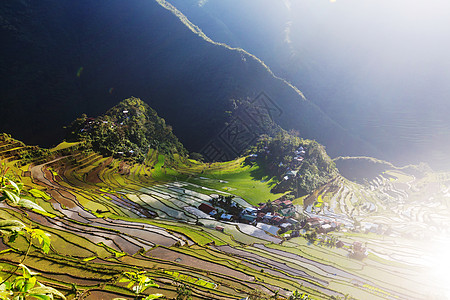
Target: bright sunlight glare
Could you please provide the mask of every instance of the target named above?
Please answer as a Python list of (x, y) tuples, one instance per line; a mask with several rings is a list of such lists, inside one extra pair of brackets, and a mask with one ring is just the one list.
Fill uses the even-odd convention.
[(431, 249), (427, 256), (424, 258), (427, 263), (427, 265), (429, 272), (428, 277), (430, 281), (434, 283), (437, 289), (436, 291), (431, 291), (431, 295), (438, 295), (442, 299), (450, 299), (450, 255), (449, 251), (450, 247), (450, 238), (445, 238), (447, 239), (442, 238), (433, 242), (431, 245)]

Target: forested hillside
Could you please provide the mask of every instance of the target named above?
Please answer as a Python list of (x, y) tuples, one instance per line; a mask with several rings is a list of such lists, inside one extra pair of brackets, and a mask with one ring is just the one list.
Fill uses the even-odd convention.
[(326, 1), (214, 0), (199, 1), (193, 0), (169, 0), (176, 6), (195, 24), (214, 40), (235, 47), (240, 47), (259, 57), (279, 76), (287, 80), (300, 89), (308, 99), (316, 104), (328, 115), (349, 131), (377, 148), (369, 155), (401, 164), (427, 162), (436, 168), (449, 167), (450, 163), (446, 154), (450, 149), (448, 114), (450, 110), (448, 103), (450, 92), (447, 86), (450, 76), (447, 54), (450, 49), (446, 41), (449, 34), (448, 17), (449, 7), (448, 2), (439, 0), (432, 2), (398, 0), (392, 1)]
[[(3, 130), (30, 144), (38, 144), (48, 146), (56, 144), (63, 136), (63, 126), (83, 113), (93, 117), (99, 115), (121, 100), (133, 96), (143, 99), (173, 126), (173, 130), (189, 151), (207, 151), (211, 149), (221, 149), (227, 152), (213, 156), (230, 159), (240, 153), (240, 148), (224, 137), (231, 128), (227, 124), (243, 129), (255, 120), (254, 113), (234, 123), (226, 112), (234, 109), (233, 100), (250, 100), (263, 110), (270, 111), (273, 120), (287, 130), (294, 128), (304, 136), (326, 144), (331, 154), (357, 154), (370, 148), (367, 144), (351, 135), (322, 112), (319, 108), (303, 98), (299, 92), (284, 81), (275, 77), (258, 59), (240, 50), (232, 49), (208, 41), (173, 8), (163, 6), (157, 1), (138, 0), (126, 2), (115, 0), (106, 2), (45, 0), (37, 1), (5, 1), (0, 4), (1, 33), (4, 47), (0, 48), (0, 74), (1, 78), (0, 95), (3, 105), (0, 125)], [(20, 126), (15, 125), (16, 116), (20, 116)]]
[(109, 110), (103, 115), (95, 118), (86, 116), (85, 114), (75, 120), (67, 129), (67, 141), (72, 142), (83, 141), (89, 143), (93, 150), (97, 151), (104, 155), (128, 158), (136, 161), (143, 162), (152, 148), (166, 154), (172, 154), (186, 155), (186, 151), (172, 131), (172, 127), (166, 124), (164, 119), (160, 118), (155, 111), (139, 98), (132, 97), (124, 100)]

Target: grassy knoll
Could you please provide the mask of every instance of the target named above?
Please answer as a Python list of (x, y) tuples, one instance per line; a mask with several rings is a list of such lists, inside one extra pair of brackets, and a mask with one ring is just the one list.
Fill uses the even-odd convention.
[[(134, 164), (125, 167), (117, 160), (110, 161), (106, 166), (99, 168), (106, 161), (106, 157), (96, 161), (71, 170), (63, 175), (75, 186), (82, 186), (88, 184), (89, 176), (85, 175), (99, 167), (98, 177), (101, 181), (95, 184), (116, 190), (125, 187), (135, 189), (139, 186), (152, 185), (159, 183), (178, 181), (184, 181), (196, 184), (199, 188), (192, 187), (193, 190), (206, 194), (217, 193), (230, 193), (241, 197), (251, 204), (255, 204), (269, 200), (275, 200), (284, 194), (271, 194), (271, 189), (276, 183), (275, 179), (264, 175), (264, 171), (259, 165), (243, 166), (244, 158), (240, 158), (229, 162), (213, 163), (200, 163), (192, 160), (188, 161), (178, 156), (169, 159), (166, 155), (159, 154), (151, 149), (145, 166)], [(214, 189), (214, 191), (208, 190), (204, 188)], [(77, 162), (78, 165), (84, 162)]]
[(241, 197), (251, 204), (255, 205), (259, 203), (277, 199), (284, 194), (274, 194), (270, 191), (275, 183), (275, 179), (268, 178), (258, 165), (248, 166), (243, 166), (244, 158), (228, 162), (196, 165), (190, 170), (197, 173), (197, 177), (189, 177), (187, 181), (203, 186), (231, 193)]
[(81, 144), (81, 142), (62, 142), (55, 147), (49, 150), (53, 152), (62, 150), (74, 147)]

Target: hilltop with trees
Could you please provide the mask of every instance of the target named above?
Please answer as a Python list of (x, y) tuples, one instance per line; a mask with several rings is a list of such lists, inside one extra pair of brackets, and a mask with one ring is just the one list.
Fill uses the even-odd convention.
[(279, 133), (273, 138), (267, 135), (262, 135), (258, 141), (257, 145), (253, 148), (249, 160), (257, 161), (268, 174), (279, 179), (279, 183), (272, 189), (276, 192), (284, 192), (290, 190), (295, 192), (297, 196), (308, 194), (338, 175), (338, 171), (335, 164), (326, 152), (324, 146), (313, 140), (302, 139), (291, 133), (283, 131)]
[(187, 152), (172, 131), (172, 127), (166, 124), (164, 119), (159, 117), (157, 113), (139, 98), (133, 97), (126, 99), (107, 111), (104, 115), (94, 118), (84, 114), (67, 127), (67, 141), (76, 141), (83, 140), (88, 142), (92, 145), (92, 149), (104, 155), (131, 158), (137, 161), (142, 162), (145, 158), (149, 149), (154, 149), (165, 154), (172, 154), (176, 153), (184, 156)]

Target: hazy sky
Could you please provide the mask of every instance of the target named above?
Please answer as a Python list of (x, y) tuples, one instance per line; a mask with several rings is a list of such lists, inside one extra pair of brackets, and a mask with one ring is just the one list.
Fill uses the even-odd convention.
[[(302, 77), (298, 82), (300, 88), (313, 101), (320, 101), (324, 109), (341, 124), (373, 140), (384, 151), (392, 151), (395, 156), (405, 158), (411, 155), (413, 160), (421, 159), (415, 155), (421, 151), (423, 160), (434, 158), (444, 159), (450, 149), (450, 121), (448, 117), (450, 110), (450, 1), (435, 0), (429, 1), (381, 0), (338, 0), (332, 3), (327, 0), (283, 0), (284, 7), (289, 10), (289, 18), (285, 24), (285, 45), (305, 64), (309, 64), (312, 84), (301, 86), (306, 80)], [(305, 75), (305, 71), (300, 70), (292, 77)], [(342, 110), (345, 105), (346, 111)]]
[(374, 154), (385, 159), (397, 161), (401, 164), (422, 161), (436, 161), (436, 166), (444, 162), (450, 167), (450, 161), (447, 154), (450, 150), (450, 16), (450, 0), (281, 0), (203, 0), (201, 4), (217, 21), (217, 27), (210, 27), (211, 23), (203, 23), (196, 15), (192, 15), (193, 21), (199, 21), (207, 35), (219, 41), (243, 48), (260, 57), (280, 76), (295, 84), (309, 100), (315, 102), (332, 118), (343, 126), (376, 146), (380, 150)]

